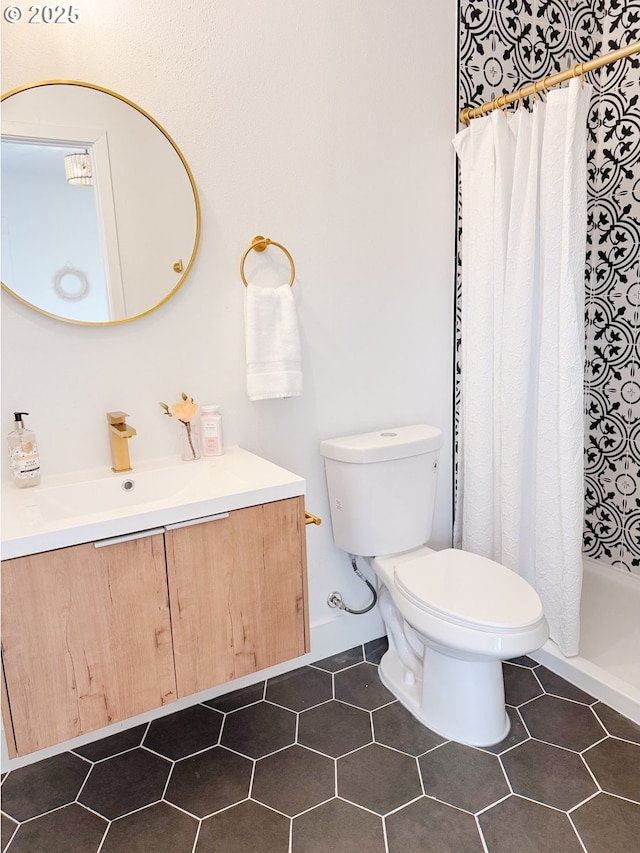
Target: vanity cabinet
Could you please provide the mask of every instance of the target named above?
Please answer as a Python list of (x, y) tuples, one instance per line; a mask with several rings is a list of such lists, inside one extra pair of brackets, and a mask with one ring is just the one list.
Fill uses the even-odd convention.
[(22, 755), (160, 707), (181, 698), (304, 654), (309, 649), (304, 510), (304, 498), (296, 497), (223, 513), (215, 519), (168, 526), (157, 533), (111, 544), (87, 543), (2, 562), (2, 649), (6, 694), (4, 704), (8, 742), (15, 741), (15, 754)]
[(304, 509), (302, 497), (237, 510), (222, 518), (201, 524), (166, 530), (166, 545), (177, 689), (180, 698), (296, 657), (308, 651)]
[(60, 742), (176, 700), (170, 617), (162, 533), (98, 548), (90, 543), (2, 562), (2, 653), (12, 726), (18, 755)]

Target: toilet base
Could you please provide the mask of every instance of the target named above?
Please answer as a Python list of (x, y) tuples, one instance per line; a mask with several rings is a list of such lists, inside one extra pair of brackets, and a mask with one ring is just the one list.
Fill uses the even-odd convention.
[(469, 745), (480, 747), (494, 745), (506, 737), (510, 729), (510, 722), (505, 706), (503, 673), (501, 660), (469, 661), (447, 655), (430, 646), (425, 646), (421, 678), (409, 673), (393, 647), (384, 654), (379, 665), (379, 679), (417, 719), (431, 730), (445, 738)]

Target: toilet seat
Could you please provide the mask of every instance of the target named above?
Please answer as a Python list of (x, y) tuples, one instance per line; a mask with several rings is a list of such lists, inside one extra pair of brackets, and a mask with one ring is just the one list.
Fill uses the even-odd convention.
[(447, 549), (437, 552), (425, 553), (397, 562), (394, 573), (395, 589), (421, 611), (454, 624), (478, 630), (504, 633), (519, 632), (524, 628), (538, 624), (543, 620), (542, 604), (536, 592), (524, 579), (508, 568), (487, 558), (457, 549)]

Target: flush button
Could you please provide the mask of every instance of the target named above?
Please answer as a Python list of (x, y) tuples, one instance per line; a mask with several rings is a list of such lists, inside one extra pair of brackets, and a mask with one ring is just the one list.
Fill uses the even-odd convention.
[(381, 435), (381, 437), (396, 437), (398, 433), (394, 432), (383, 432), (379, 435)]

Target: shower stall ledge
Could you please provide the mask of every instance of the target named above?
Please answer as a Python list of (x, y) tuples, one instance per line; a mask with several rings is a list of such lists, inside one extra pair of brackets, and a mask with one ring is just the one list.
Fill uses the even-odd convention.
[(612, 707), (640, 725), (640, 577), (589, 558), (585, 558), (581, 606), (581, 626), (580, 655), (569, 658), (565, 657), (553, 641), (549, 639), (542, 648), (529, 656), (554, 672)]

